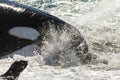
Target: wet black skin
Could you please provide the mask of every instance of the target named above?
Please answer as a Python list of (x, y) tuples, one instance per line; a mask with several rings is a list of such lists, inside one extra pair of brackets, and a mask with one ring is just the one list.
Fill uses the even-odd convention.
[[(42, 39), (43, 38), (46, 31), (49, 30), (49, 23), (52, 24), (54, 24), (55, 29), (59, 31), (60, 30), (64, 28), (65, 27), (66, 27), (70, 29), (75, 29), (80, 35), (78, 38), (81, 40), (79, 41), (78, 41), (76, 45), (78, 45), (84, 40), (83, 37), (81, 39), (81, 35), (78, 30), (74, 28), (74, 27), (70, 25), (58, 18), (42, 11), (31, 7), (14, 2), (5, 0), (0, 0), (0, 57), (6, 55), (11, 52), (13, 52), (24, 47), (25, 46), (30, 44), (35, 43), (38, 41), (39, 41), (39, 46)], [(9, 30), (17, 26), (21, 26), (24, 27), (28, 26), (37, 30), (40, 34), (39, 38), (38, 39), (33, 41), (20, 38), (13, 36), (9, 34), (8, 33)], [(88, 48), (86, 45), (84, 52), (85, 50), (85, 53), (88, 52)], [(17, 8), (23, 10), (23, 11), (16, 10)], [(8, 6), (5, 6), (6, 5)], [(67, 26), (64, 26), (65, 25)]]
[(12, 64), (8, 70), (6, 71), (7, 72), (2, 75), (1, 76), (2, 79), (5, 80), (14, 80), (18, 79), (19, 76), (22, 71), (27, 67), (28, 63), (28, 61), (23, 60), (17, 61), (16, 61), (13, 63)]

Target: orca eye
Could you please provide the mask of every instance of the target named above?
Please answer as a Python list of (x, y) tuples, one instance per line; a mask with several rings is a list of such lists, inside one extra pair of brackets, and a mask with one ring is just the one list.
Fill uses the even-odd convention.
[(8, 33), (13, 36), (25, 39), (31, 40), (35, 40), (39, 37), (37, 36), (40, 36), (39, 32), (33, 28), (27, 27), (15, 27), (11, 29), (10, 29)]

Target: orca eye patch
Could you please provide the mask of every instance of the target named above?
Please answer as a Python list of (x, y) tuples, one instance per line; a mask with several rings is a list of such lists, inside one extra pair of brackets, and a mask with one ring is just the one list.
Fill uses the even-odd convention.
[(11, 29), (10, 29), (8, 33), (13, 36), (25, 39), (31, 40), (35, 40), (39, 37), (37, 36), (40, 36), (39, 32), (33, 28), (27, 27), (15, 27)]

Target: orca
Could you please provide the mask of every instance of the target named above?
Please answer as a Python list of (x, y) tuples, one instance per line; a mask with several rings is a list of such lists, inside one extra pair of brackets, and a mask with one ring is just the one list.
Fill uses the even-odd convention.
[[(79, 31), (74, 27), (62, 20), (57, 17), (56, 17), (41, 10), (28, 6), (12, 1), (4, 0), (0, 0), (0, 57), (4, 56), (22, 48), (26, 46), (34, 43), (35, 44), (41, 46), (43, 40), (45, 36), (46, 38), (46, 33), (49, 32), (50, 28), (54, 28), (59, 34), (60, 36), (61, 31), (64, 30), (69, 33), (72, 35), (70, 35), (72, 40), (70, 42), (66, 43), (65, 44), (66, 47), (70, 46), (69, 48), (75, 49), (79, 52), (75, 54), (79, 57), (82, 57), (78, 55), (87, 54), (88, 50), (88, 46), (84, 38)], [(31, 38), (28, 36), (32, 36), (30, 35), (36, 35), (35, 37)], [(32, 31), (30, 30), (34, 31), (29, 34), (29, 31)], [(25, 34), (25, 36), (21, 36), (24, 34)], [(48, 34), (47, 38), (49, 36)]]
[(13, 63), (12, 64), (8, 70), (6, 71), (8, 72), (6, 72), (0, 76), (0, 80), (18, 80), (18, 78), (21, 72), (27, 67), (28, 63), (28, 61), (22, 60), (18, 61), (16, 61)]

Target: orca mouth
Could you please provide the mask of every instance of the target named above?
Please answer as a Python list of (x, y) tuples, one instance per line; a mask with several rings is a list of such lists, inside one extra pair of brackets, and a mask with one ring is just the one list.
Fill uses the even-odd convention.
[[(55, 66), (62, 66), (67, 67), (80, 65), (78, 64), (82, 63), (82, 60), (85, 59), (85, 54), (87, 51), (87, 45), (85, 41), (82, 37), (74, 28), (70, 28), (66, 27), (68, 25), (64, 25), (64, 28), (59, 30), (56, 30), (54, 26), (56, 26), (51, 24), (50, 25), (48, 32), (47, 30), (46, 32), (43, 39), (42, 44), (42, 46), (38, 47), (37, 51), (40, 53), (43, 59), (43, 63), (46, 65)], [(83, 54), (76, 54), (80, 52)], [(80, 58), (82, 57), (84, 56), (84, 58)]]

